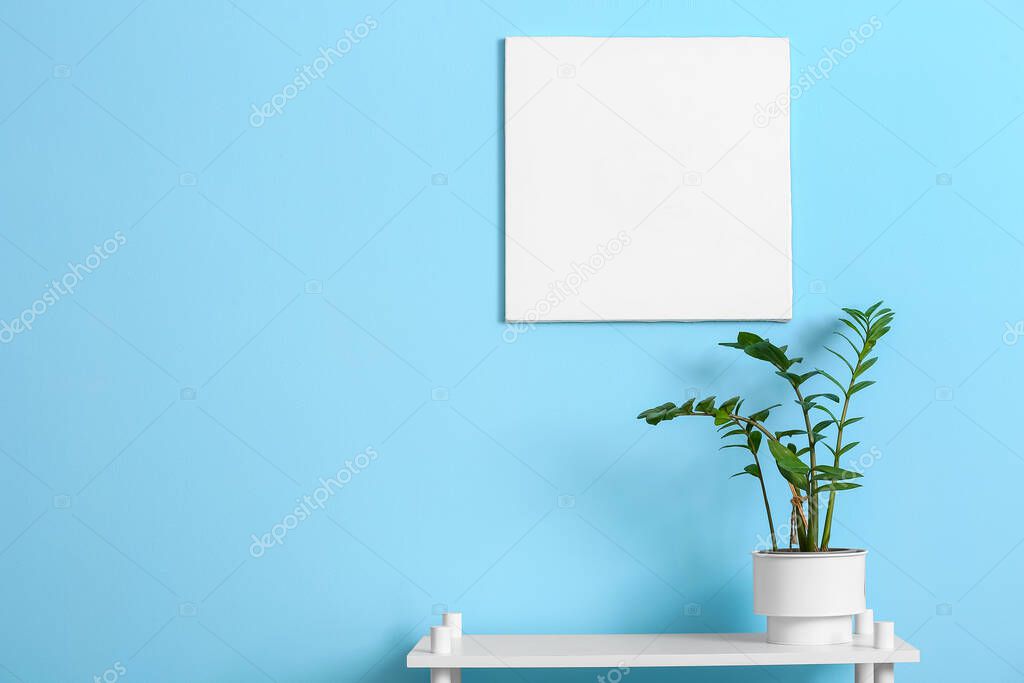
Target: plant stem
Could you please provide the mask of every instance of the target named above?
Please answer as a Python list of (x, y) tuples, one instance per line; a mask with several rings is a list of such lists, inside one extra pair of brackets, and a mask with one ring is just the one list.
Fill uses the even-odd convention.
[[(865, 355), (863, 347), (858, 356), (857, 363), (851, 375), (850, 383), (844, 395), (844, 403), (837, 430), (834, 458), (834, 467), (838, 468), (840, 464), (841, 451), (843, 438), (843, 429), (846, 419), (851, 396), (850, 392), (863, 362)], [(836, 491), (832, 490), (829, 494), (826, 517), (822, 534), (821, 548), (826, 551), (829, 545), (832, 521), (836, 497)]]
[(758, 477), (768, 520), (773, 551), (777, 551), (778, 548), (775, 529), (763, 475), (757, 454), (748, 434), (748, 447), (752, 454), (756, 466), (758, 470)]
[(818, 522), (818, 506), (817, 483), (814, 479), (816, 461), (815, 442), (809, 410), (805, 404), (803, 396), (797, 384), (791, 384), (800, 402), (805, 422), (808, 442), (810, 469), (808, 476), (808, 494), (807, 533), (812, 550), (817, 550)]
[[(771, 509), (767, 494), (766, 489), (757, 454), (751, 449), (755, 462), (761, 475), (759, 478), (773, 546), (773, 551), (778, 549)], [(778, 438), (769, 429), (759, 422), (740, 415), (728, 413), (728, 417), (738, 424), (743, 423), (757, 429), (761, 432), (769, 439), (779, 444)], [(711, 413), (703, 413), (693, 412), (691, 416), (717, 417)], [(794, 497), (799, 497), (799, 492), (791, 483), (787, 482)], [(806, 526), (806, 518), (804, 522)]]
[[(762, 424), (754, 420), (743, 416), (730, 413), (728, 416), (735, 421), (748, 424), (762, 432), (767, 438), (781, 445), (775, 434)], [(804, 525), (805, 530), (807, 527), (807, 518), (804, 514), (802, 506), (795, 506)], [(799, 492), (793, 484), (787, 481), (794, 499), (798, 500), (800, 497)], [(765, 491), (765, 503), (769, 518), (771, 518), (770, 506)], [(709, 417), (716, 417), (712, 414), (706, 413), (694, 413), (694, 415), (703, 415)], [(772, 528), (772, 535), (774, 540), (774, 528)], [(763, 476), (762, 478), (762, 488), (763, 486)]]
[[(772, 432), (759, 422), (739, 415), (729, 414), (729, 417), (735, 420), (743, 422), (756, 428), (764, 434), (768, 438), (776, 443), (781, 445), (777, 437)], [(799, 492), (793, 484), (787, 481), (794, 498), (799, 499)], [(802, 507), (798, 507), (798, 511), (806, 529), (807, 519), (803, 512)], [(707, 414), (710, 418), (715, 416)]]

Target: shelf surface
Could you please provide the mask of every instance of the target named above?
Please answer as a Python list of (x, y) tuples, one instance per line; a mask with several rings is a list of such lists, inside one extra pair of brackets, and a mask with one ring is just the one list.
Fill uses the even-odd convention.
[(853, 643), (819, 646), (795, 646), (768, 644), (764, 633), (692, 634), (536, 635), (483, 635), (465, 634), (461, 640), (453, 642), (452, 654), (440, 655), (430, 653), (429, 636), (422, 638), (407, 655), (407, 667), (412, 668), (568, 668), (750, 666), (873, 663), (888, 662), (920, 662), (920, 651), (897, 636), (894, 649), (874, 649), (872, 636), (855, 635)]

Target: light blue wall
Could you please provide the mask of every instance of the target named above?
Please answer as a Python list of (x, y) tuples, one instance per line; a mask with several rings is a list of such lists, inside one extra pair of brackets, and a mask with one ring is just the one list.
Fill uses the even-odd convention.
[[(722, 631), (752, 629), (749, 553), (765, 528), (753, 481), (726, 478), (744, 462), (718, 446), (706, 424), (673, 424), (653, 430), (632, 419), (639, 410), (687, 393), (746, 393), (765, 403), (784, 396), (777, 378), (713, 343), (736, 335), (738, 324), (546, 325), (506, 344), (502, 336), (501, 40), (505, 35), (789, 35), (795, 75), (875, 15), (883, 27), (795, 101), (792, 121), (795, 276), (794, 322), (746, 326), (828, 362), (819, 348), (836, 308), (885, 298), (900, 314), (861, 406), (860, 454), (878, 449), (864, 489), (841, 498), (836, 544), (870, 548), (868, 602), (924, 650), (924, 663), (900, 670), (900, 681), (1021, 680), (1022, 543), (1018, 382), (1024, 350), (1003, 333), (1022, 319), (1024, 5), (1014, 0), (841, 2), (500, 2), (494, 0), (301, 3), (131, 0), (104, 3), (4, 2), (0, 10), (0, 160), (0, 318), (8, 322), (39, 299), (34, 325), (0, 346), (0, 482), (0, 681), (228, 681), (425, 681), (425, 673), (404, 671), (404, 654), (444, 603), (465, 612), (467, 630), (482, 632)], [(250, 113), (368, 16), (377, 26), (277, 115), (253, 128)], [(250, 535), (267, 533), (326, 478), (368, 447), (376, 456), (343, 488), (256, 559)], [(687, 681), (850, 681), (851, 671), (706, 671)], [(42, 300), (48, 286), (119, 231), (124, 237), (70, 295)], [(476, 681), (592, 681), (599, 671), (477, 675)], [(680, 680), (680, 674), (632, 671), (627, 681)], [(714, 283), (691, 282), (680, 272), (678, 286), (713, 295)], [(774, 482), (775, 509), (784, 511), (785, 491)]]

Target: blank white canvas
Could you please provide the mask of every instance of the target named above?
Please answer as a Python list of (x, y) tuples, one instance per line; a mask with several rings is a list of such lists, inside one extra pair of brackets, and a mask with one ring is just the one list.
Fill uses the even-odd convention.
[(506, 39), (505, 121), (506, 155), (506, 319), (511, 322), (594, 321), (787, 320), (791, 318), (791, 215), (788, 105), (789, 85), (789, 43), (784, 38), (636, 38), (510, 37)]

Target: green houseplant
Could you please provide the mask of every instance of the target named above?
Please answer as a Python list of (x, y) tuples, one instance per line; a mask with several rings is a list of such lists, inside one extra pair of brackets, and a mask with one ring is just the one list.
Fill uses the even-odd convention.
[[(834, 550), (830, 545), (838, 494), (860, 487), (861, 473), (841, 467), (841, 458), (860, 444), (849, 439), (852, 426), (863, 418), (851, 414), (852, 398), (875, 383), (865, 377), (876, 362), (875, 350), (880, 339), (889, 331), (896, 314), (880, 301), (864, 310), (844, 308), (836, 333), (841, 347), (825, 349), (841, 363), (839, 372), (818, 368), (802, 371), (803, 358), (790, 356), (787, 346), (778, 346), (754, 333), (740, 331), (735, 342), (722, 343), (768, 364), (788, 386), (799, 409), (799, 423), (795, 428), (776, 430), (767, 425), (778, 404), (752, 412), (744, 411), (744, 401), (739, 395), (720, 402), (713, 396), (698, 401), (693, 398), (679, 405), (670, 402), (644, 411), (637, 416), (653, 426), (680, 417), (710, 417), (727, 443), (723, 448), (737, 448), (749, 453), (753, 461), (733, 476), (749, 475), (757, 480), (770, 532), (772, 552), (755, 554), (755, 611), (767, 615), (769, 641), (796, 644), (819, 644), (849, 641), (849, 616), (865, 609), (863, 583), (865, 550)], [(795, 541), (797, 549), (780, 549), (766, 481), (766, 464), (772, 461), (789, 491), (790, 547)], [(833, 583), (814, 585), (822, 574), (847, 577), (847, 591)], [(809, 555), (835, 558), (827, 567), (807, 560)], [(770, 557), (789, 559), (781, 564)]]
[[(838, 319), (844, 329), (835, 332), (850, 348), (843, 353), (826, 346), (827, 351), (839, 359), (849, 374), (841, 380), (821, 368), (802, 373), (795, 369), (804, 358), (788, 356), (788, 346), (776, 346), (769, 340), (748, 332), (739, 332), (737, 341), (720, 344), (742, 350), (747, 355), (770, 364), (791, 389), (800, 408), (802, 423), (797, 428), (775, 431), (766, 426), (772, 411), (783, 404), (778, 404), (750, 413), (743, 413), (743, 399), (737, 396), (718, 403), (713, 395), (700, 401), (692, 399), (680, 405), (666, 403), (643, 412), (637, 417), (653, 425), (679, 417), (698, 416), (712, 418), (724, 438), (734, 440), (722, 448), (740, 448), (750, 453), (754, 461), (734, 476), (749, 475), (758, 479), (771, 534), (773, 550), (779, 549), (760, 456), (763, 444), (791, 491), (792, 518), (800, 550), (810, 552), (829, 550), (837, 493), (860, 487), (853, 480), (862, 477), (860, 473), (840, 467), (840, 457), (858, 446), (860, 442), (847, 440), (848, 428), (863, 419), (849, 414), (853, 396), (875, 383), (864, 378), (878, 358), (872, 355), (878, 342), (889, 330), (895, 314), (879, 302), (862, 311), (844, 307), (845, 316)], [(819, 377), (831, 385), (827, 393), (808, 393), (808, 381)], [(819, 523), (822, 511), (819, 498), (828, 493), (823, 523)]]

